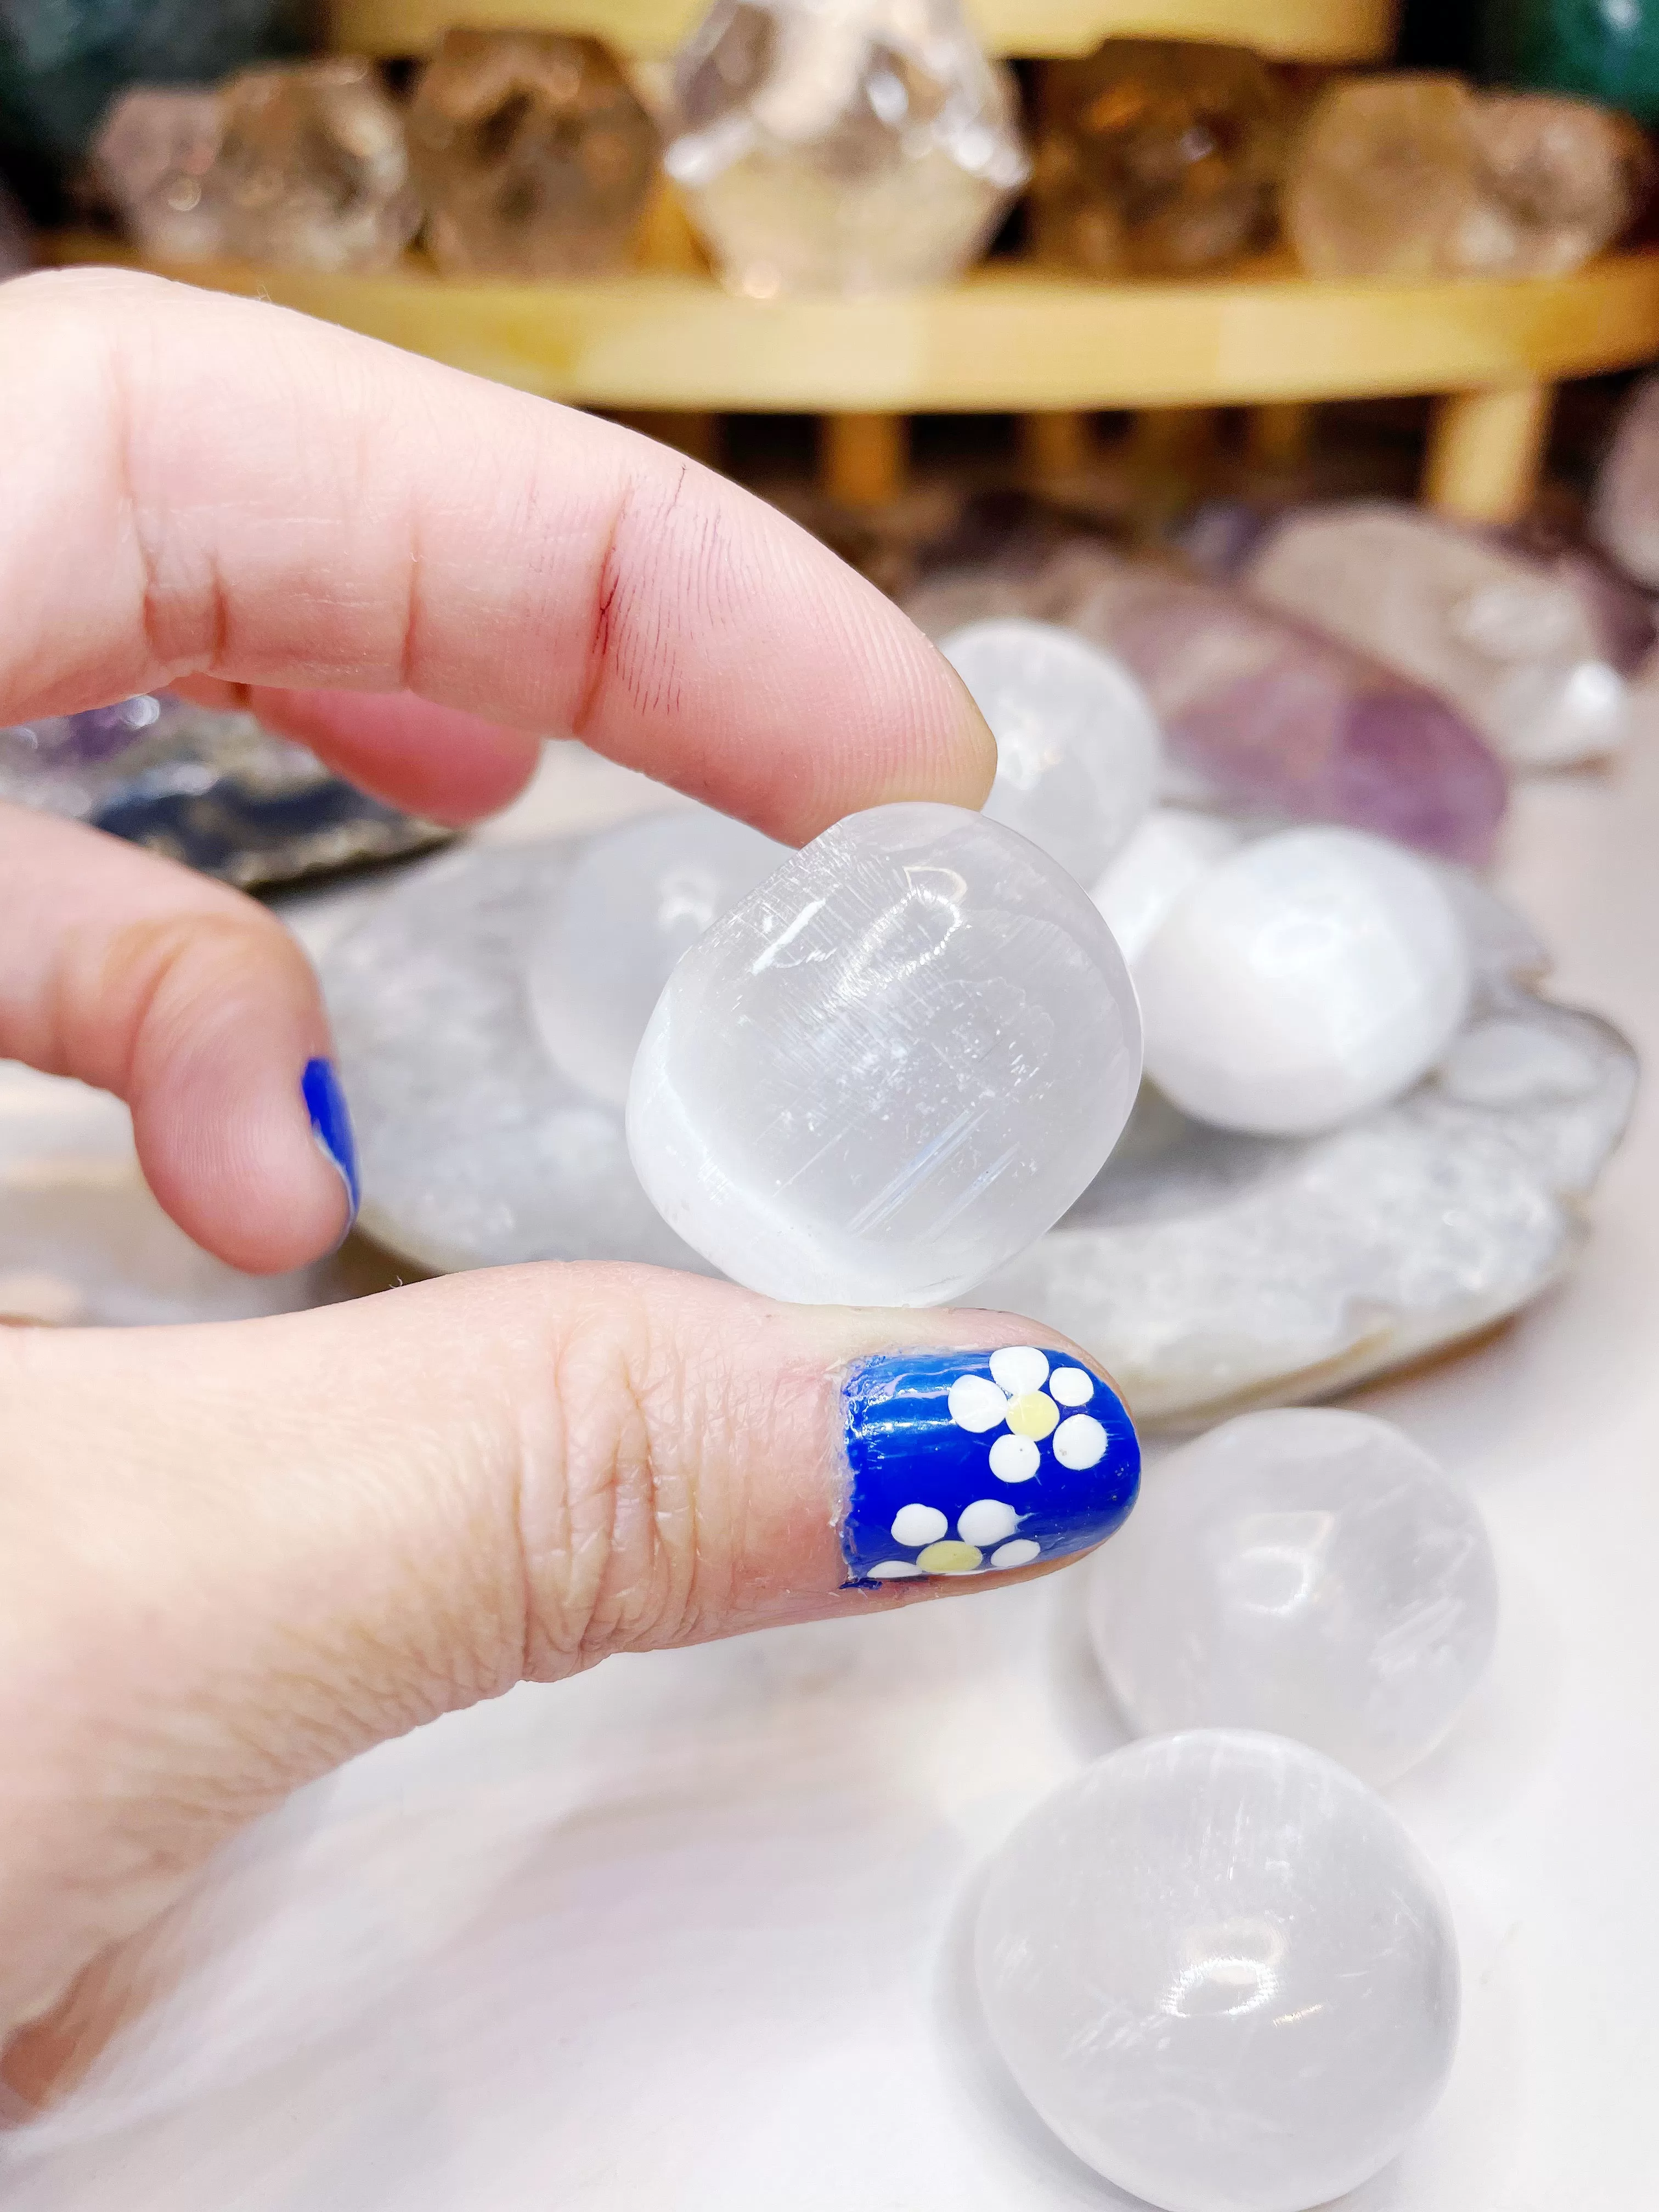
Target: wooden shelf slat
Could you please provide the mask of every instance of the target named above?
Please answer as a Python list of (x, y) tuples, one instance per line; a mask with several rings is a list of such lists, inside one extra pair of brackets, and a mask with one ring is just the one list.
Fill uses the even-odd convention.
[[(990, 52), (1032, 57), (1085, 53), (1109, 36), (1158, 36), (1227, 41), (1248, 45), (1275, 58), (1334, 63), (1383, 60), (1393, 50), (1395, 0), (967, 0), (968, 12)], [(331, 42), (338, 49), (382, 55), (424, 53), (449, 26), (549, 29), (592, 33), (626, 53), (656, 58), (672, 52), (707, 12), (708, 0), (333, 0), (329, 11)]]
[[(326, 275), (228, 263), (167, 268), (166, 275), (279, 302), (550, 398), (602, 408), (835, 413), (1131, 409), (1504, 389), (1626, 367), (1659, 353), (1659, 250), (1611, 256), (1567, 278), (1446, 282), (1312, 281), (1279, 267), (1205, 283), (1088, 283), (1014, 264), (991, 264), (949, 289), (856, 299), (813, 298), (757, 302), (732, 297), (703, 276), (659, 272), (568, 284), (462, 283), (440, 279), (416, 258), (387, 276)], [(133, 262), (105, 240), (70, 235), (55, 241), (62, 262)]]

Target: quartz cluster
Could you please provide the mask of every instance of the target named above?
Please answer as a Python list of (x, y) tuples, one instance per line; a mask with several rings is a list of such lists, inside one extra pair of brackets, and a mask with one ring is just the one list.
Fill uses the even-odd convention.
[(1318, 276), (1547, 276), (1567, 274), (1616, 240), (1635, 218), (1652, 184), (1652, 161), (1644, 136), (1627, 118), (1588, 102), (1546, 94), (1477, 93), (1454, 76), (1396, 73), (1337, 82), (1320, 97), (1301, 135), (1284, 196), (1285, 228), (1304, 267)]
[(673, 133), (664, 160), (727, 286), (757, 300), (792, 292), (872, 293), (954, 277), (979, 254), (1029, 173), (1012, 77), (985, 58), (955, 0), (845, 0), (830, 8), (805, 0), (720, 0), (678, 58), (674, 75)]
[(1342, 642), (1243, 592), (1149, 563), (1122, 559), (1093, 540), (1078, 540), (1031, 566), (987, 567), (936, 576), (908, 599), (908, 611), (930, 635), (941, 639), (969, 622), (1016, 615), (1063, 623), (1116, 657), (1139, 681), (1164, 732), (1168, 791), (1242, 811), (1350, 824), (1474, 865), (1488, 860), (1508, 793), (1504, 768), (1471, 722), (1436, 694)]
[(1288, 149), (1290, 115), (1280, 82), (1255, 52), (1232, 46), (1164, 40), (1111, 39), (1087, 58), (1045, 64), (1041, 72), (1031, 202), (1034, 240), (1041, 258), (1093, 275), (1181, 276), (1224, 264), (1271, 242), (1277, 228), (1277, 198)]
[(1322, 628), (1447, 698), (1515, 768), (1556, 767), (1609, 754), (1623, 745), (1632, 717), (1627, 671), (1653, 641), (1653, 621), (1645, 606), (1580, 552), (1532, 553), (1497, 533), (1466, 527), (1411, 505), (1381, 502), (1337, 503), (1298, 511), (1271, 527), (1243, 571), (1249, 589), (1287, 614)]

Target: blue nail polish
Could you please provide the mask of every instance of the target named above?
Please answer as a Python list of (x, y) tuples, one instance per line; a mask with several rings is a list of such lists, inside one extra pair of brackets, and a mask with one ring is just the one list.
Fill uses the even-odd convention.
[(1027, 1345), (981, 1352), (932, 1350), (875, 1357), (853, 1368), (843, 1386), (846, 1453), (850, 1480), (841, 1532), (849, 1589), (921, 1577), (981, 1575), (1082, 1553), (1113, 1533), (1127, 1515), (1138, 1493), (1140, 1454), (1133, 1425), (1121, 1401), (1103, 1377), (1078, 1361)]
[(349, 1221), (355, 1222), (359, 1210), (361, 1190), (356, 1141), (348, 1106), (333, 1064), (326, 1058), (316, 1057), (306, 1063), (300, 1086), (317, 1144), (345, 1183), (350, 1206)]

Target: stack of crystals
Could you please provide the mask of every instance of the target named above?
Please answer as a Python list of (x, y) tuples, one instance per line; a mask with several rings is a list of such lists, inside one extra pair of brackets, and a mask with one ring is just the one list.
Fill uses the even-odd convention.
[(1126, 562), (1091, 540), (1068, 545), (1032, 573), (985, 568), (935, 580), (908, 599), (908, 612), (936, 640), (971, 622), (1013, 614), (1063, 623), (1114, 654), (1140, 684), (1164, 735), (1167, 793), (1240, 811), (1352, 824), (1474, 866), (1488, 860), (1508, 792), (1504, 769), (1470, 724), (1440, 698), (1372, 659), (1241, 592), (1147, 563)]
[(1650, 589), (1659, 589), (1659, 377), (1650, 377), (1636, 387), (1625, 408), (1611, 448), (1599, 474), (1591, 509), (1590, 529), (1598, 545), (1631, 577)]
[(410, 178), (402, 117), (368, 60), (341, 56), (301, 64), (245, 70), (223, 87), (223, 137), (215, 173), (223, 203), (226, 243), (232, 252), (247, 259), (327, 270), (374, 270), (392, 266), (419, 228), (422, 211)]
[(1287, 613), (1320, 626), (1448, 697), (1516, 768), (1557, 767), (1615, 752), (1627, 735), (1632, 702), (1623, 672), (1653, 641), (1652, 619), (1642, 610), (1615, 623), (1617, 580), (1595, 577), (1583, 557), (1543, 558), (1410, 506), (1359, 502), (1305, 510), (1273, 529), (1245, 571), (1250, 588)]
[(846, 0), (831, 9), (808, 0), (720, 0), (675, 64), (674, 136), (664, 159), (729, 289), (760, 300), (793, 292), (864, 293), (949, 281), (978, 257), (1030, 170), (1017, 126), (1014, 82), (981, 52), (955, 0)]
[(91, 147), (91, 167), (97, 190), (118, 212), (128, 235), (146, 252), (161, 259), (186, 261), (210, 258), (224, 249), (224, 223), (216, 166), (222, 135), (222, 101), (216, 91), (203, 88), (142, 86), (123, 93), (104, 115)]
[(1287, 149), (1286, 105), (1278, 81), (1258, 57), (1243, 47), (1174, 40), (1111, 39), (1088, 58), (1048, 64), (1042, 70), (1032, 196), (1034, 237), (1042, 258), (1093, 275), (1181, 275), (1223, 264), (1269, 242), (1276, 227), (1276, 197)]
[(1284, 198), (1285, 227), (1305, 269), (1319, 276), (1380, 276), (1408, 278), (1486, 275), (1518, 276), (1568, 274), (1617, 239), (1638, 215), (1652, 182), (1652, 161), (1642, 133), (1626, 118), (1586, 102), (1546, 95), (1477, 94), (1452, 76), (1400, 74), (1337, 82), (1321, 97), (1301, 137)]
[(652, 187), (658, 149), (654, 128), (609, 52), (594, 39), (547, 33), (449, 30), (420, 80), (407, 118), (410, 159), (428, 214), (428, 243), (441, 270), (448, 275), (553, 278), (603, 273), (621, 266)]

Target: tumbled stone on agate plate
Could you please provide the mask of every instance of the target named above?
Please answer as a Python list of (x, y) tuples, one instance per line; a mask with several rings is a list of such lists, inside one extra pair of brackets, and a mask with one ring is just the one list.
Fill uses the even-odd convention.
[(1310, 2212), (1368, 2179), (1394, 2157), (1442, 2094), (1456, 2045), (1461, 1984), (1455, 1931), (1443, 1887), (1400, 1820), (1376, 1793), (1323, 1754), (1274, 1735), (1206, 1729), (1139, 1742), (1096, 1762), (1038, 1805), (998, 1852), (981, 1896), (976, 1932), (977, 1978), (991, 2034), (1022, 2089), (1059, 2136), (1097, 2172), (1165, 2212)]
[(1123, 1127), (1139, 1082), (1139, 1024), (1133, 987), (1107, 926), (1074, 878), (1028, 842), (977, 814), (911, 802), (847, 817), (794, 855), (696, 943), (674, 971), (640, 1046), (627, 1107), (629, 1148), (642, 1184), (671, 1227), (731, 1276), (755, 1289), (791, 1300), (921, 1305), (951, 1299), (1039, 1237), (1089, 1184)]
[(1161, 735), (1145, 693), (1120, 661), (1057, 625), (1013, 618), (972, 624), (945, 639), (940, 648), (963, 678), (997, 740), (998, 771), (983, 812), (1042, 847), (1087, 886), (1133, 835), (1152, 806), (1161, 763)]
[(1421, 1079), (1453, 1038), (1468, 1003), (1473, 975), (1469, 949), (1451, 900), (1427, 864), (1384, 841), (1344, 829), (1306, 827), (1264, 838), (1212, 867), (1177, 902), (1136, 966), (1150, 1077), (1186, 1112), (1219, 1127), (1264, 1134), (1303, 1134), (1334, 1127), (1396, 1097)]

